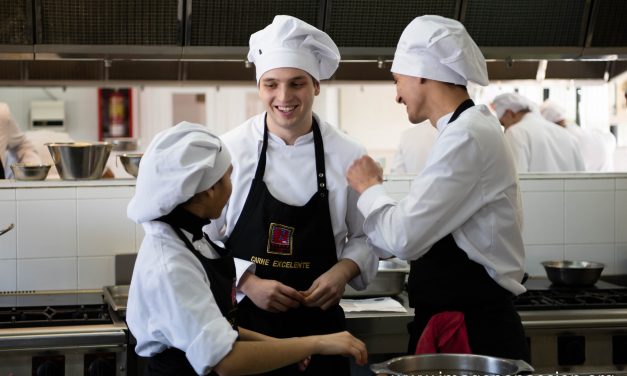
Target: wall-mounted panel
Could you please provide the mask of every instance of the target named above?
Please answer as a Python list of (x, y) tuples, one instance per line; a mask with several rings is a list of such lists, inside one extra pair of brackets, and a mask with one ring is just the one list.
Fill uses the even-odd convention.
[(586, 47), (627, 47), (627, 32), (625, 28), (625, 23), (627, 12), (627, 1), (621, 0), (595, 0), (592, 9), (592, 19), (589, 42)]
[(586, 29), (588, 5), (588, 0), (497, 0), (467, 0), (461, 14), (461, 19), (470, 34), (479, 46), (498, 46), (521, 47), (529, 46), (540, 47), (583, 47)]
[(427, 14), (433, 14), (451, 18), (457, 18), (458, 6), (458, 0), (416, 0), (412, 1), (402, 0), (327, 0), (325, 23), (325, 30), (334, 40), (339, 47), (396, 47), (399, 38), (406, 25), (416, 17)]
[(36, 8), (36, 43), (40, 44), (121, 45), (182, 45), (182, 29), (178, 14), (182, 14), (183, 0), (108, 0), (104, 1), (88, 0), (35, 0)]
[(11, 1), (3, 1), (0, 7), (0, 45), (29, 45), (33, 43), (32, 22), (32, 0), (15, 0)]
[(92, 80), (102, 80), (104, 69), (102, 61), (80, 61), (59, 60), (55, 61), (31, 61), (27, 62), (25, 75), (28, 80), (67, 80), (71, 81)]
[(243, 0), (188, 0), (188, 11), (192, 13), (188, 21), (190, 23), (187, 27), (189, 38), (186, 44), (192, 46), (247, 46), (250, 35), (271, 23), (275, 15), (290, 15), (298, 18), (316, 27), (322, 28), (322, 12), (323, 0), (265, 0), (261, 1)]

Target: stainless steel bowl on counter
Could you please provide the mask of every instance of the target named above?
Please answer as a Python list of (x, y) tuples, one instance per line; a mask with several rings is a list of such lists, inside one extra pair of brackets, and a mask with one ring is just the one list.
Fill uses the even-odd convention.
[(358, 291), (347, 285), (343, 297), (346, 298), (358, 298), (387, 297), (396, 296), (402, 292), (405, 286), (406, 277), (409, 272), (410, 268), (407, 262), (394, 258), (386, 260), (380, 260), (379, 262), (377, 275), (365, 290)]
[(118, 156), (126, 172), (135, 177), (138, 175), (140, 162), (143, 155), (142, 153), (136, 153), (134, 154), (126, 153)]
[(10, 166), (14, 176), (16, 180), (43, 180), (46, 178), (51, 167), (51, 165), (45, 164), (37, 164), (15, 163)]
[(585, 286), (594, 285), (600, 277), (605, 265), (597, 262), (563, 260), (559, 260), (557, 261), (545, 261), (541, 263), (545, 269), (548, 278), (554, 285)]
[(524, 361), (470, 354), (425, 354), (423, 355), (413, 355), (397, 357), (385, 362), (374, 364), (370, 366), (372, 372), (376, 374), (383, 374), (399, 376), (424, 375), (514, 375), (524, 373), (531, 373), (535, 370)]
[(101, 178), (111, 151), (112, 147), (111, 143), (101, 142), (96, 142), (92, 143), (86, 142), (73, 142), (69, 143), (48, 143), (46, 144), (61, 178), (65, 180), (93, 180)]

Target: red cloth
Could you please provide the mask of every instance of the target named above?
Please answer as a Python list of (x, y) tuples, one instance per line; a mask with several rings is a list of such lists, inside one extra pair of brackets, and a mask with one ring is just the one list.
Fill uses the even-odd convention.
[(425, 328), (416, 346), (416, 354), (447, 353), (472, 354), (469, 343), (465, 321), (463, 313), (458, 311), (445, 311), (432, 316)]

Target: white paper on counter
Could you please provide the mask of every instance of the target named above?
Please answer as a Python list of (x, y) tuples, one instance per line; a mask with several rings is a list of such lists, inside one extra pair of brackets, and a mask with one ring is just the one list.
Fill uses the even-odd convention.
[(403, 313), (407, 311), (402, 304), (390, 297), (386, 297), (382, 298), (362, 299), (341, 299), (340, 304), (345, 312), (399, 312)]

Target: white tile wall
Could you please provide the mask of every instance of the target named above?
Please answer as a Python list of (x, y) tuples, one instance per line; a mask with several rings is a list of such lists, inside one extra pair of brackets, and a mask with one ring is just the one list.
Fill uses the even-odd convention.
[(113, 199), (79, 199), (77, 202), (78, 256), (102, 256), (120, 253), (127, 253), (135, 251), (135, 224), (126, 216), (126, 209), (129, 199), (123, 198)]
[[(97, 187), (80, 187), (0, 189), (0, 221), (15, 220), (17, 226), (13, 233), (14, 241), (0, 238), (0, 290), (42, 290), (51, 289), (98, 288), (114, 283), (114, 255), (120, 253), (134, 253), (139, 249), (144, 235), (143, 226), (132, 223), (126, 216), (126, 206), (135, 191), (133, 186)], [(540, 261), (568, 258), (598, 261), (607, 264), (604, 273), (627, 274), (627, 178), (615, 178), (587, 179), (521, 179), (521, 188), (525, 223), (523, 233), (526, 249), (526, 271), (533, 276), (545, 276)], [(396, 199), (404, 198), (412, 180), (409, 176), (406, 180), (389, 180), (384, 183), (387, 192)]]
[(78, 257), (78, 289), (98, 289), (106, 286), (115, 284), (114, 271), (114, 260), (113, 256), (108, 256), (104, 257)]
[(17, 265), (17, 290), (54, 290), (77, 289), (77, 257), (72, 258), (60, 258), (28, 259), (18, 260)]
[(14, 258), (13, 260), (0, 260), (0, 291), (12, 291), (16, 290), (16, 268), (17, 262)]
[(534, 192), (522, 192), (523, 214), (523, 239), (526, 244), (564, 244), (564, 193), (551, 191), (547, 192)]
[(41, 200), (26, 200), (17, 202), (17, 232), (18, 240), (17, 253), (19, 258), (64, 257), (77, 257), (76, 224), (76, 200)]
[[(17, 235), (17, 230), (14, 226), (14, 228), (0, 237), (0, 259), (16, 259)], [(17, 225), (16, 206), (15, 201), (0, 201), (0, 230), (4, 229), (11, 224)]]
[(587, 192), (565, 192), (565, 243), (614, 243), (614, 192), (608, 191), (591, 191)]
[(615, 191), (615, 241), (618, 243), (627, 243), (627, 190)]

